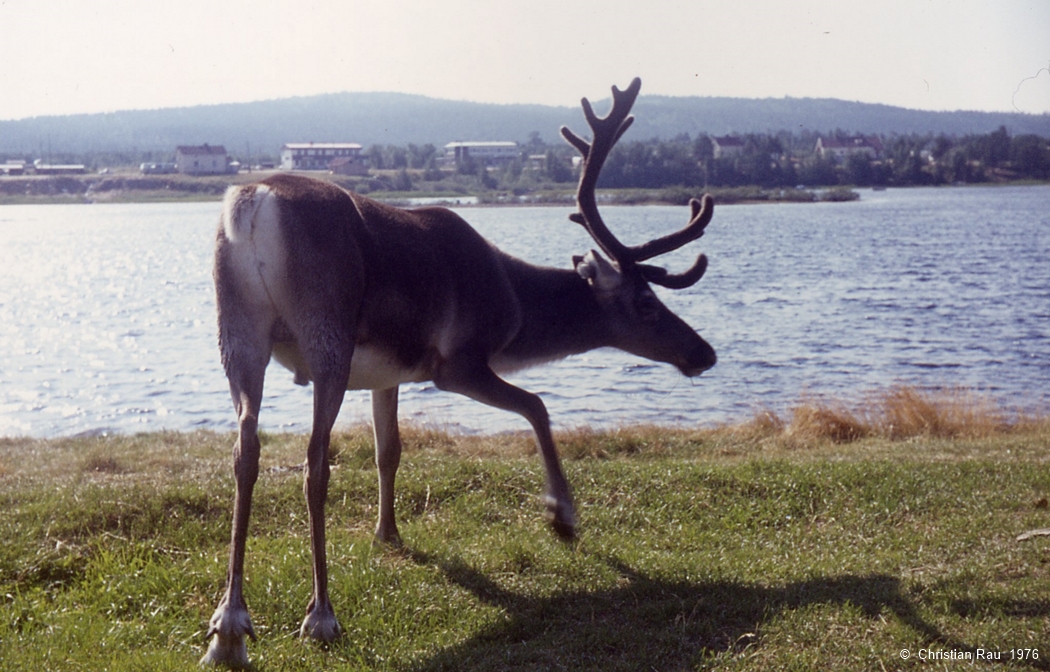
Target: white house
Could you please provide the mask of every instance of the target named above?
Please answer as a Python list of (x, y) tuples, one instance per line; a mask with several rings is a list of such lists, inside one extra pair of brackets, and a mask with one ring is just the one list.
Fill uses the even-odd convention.
[(15, 160), (9, 159), (0, 165), (0, 174), (9, 175), (24, 175), (26, 168), (26, 161), (22, 160)]
[(880, 140), (876, 137), (855, 136), (844, 138), (818, 138), (815, 149), (816, 153), (823, 159), (832, 159), (836, 162), (840, 162), (850, 155), (857, 154), (862, 154), (873, 160), (879, 158), (883, 148)]
[(451, 142), (445, 145), (445, 161), (457, 165), (468, 157), (482, 165), (503, 165), (517, 159), (519, 155), (519, 150), (516, 142), (506, 141), (469, 141), (467, 142)]
[(179, 173), (192, 175), (221, 174), (228, 172), (228, 159), (226, 149), (222, 146), (212, 146), (205, 144), (201, 146), (177, 146), (176, 151), (176, 168)]
[(713, 152), (713, 158), (718, 159), (732, 158), (742, 155), (745, 145), (743, 140), (738, 137), (732, 136), (723, 136), (721, 137), (711, 137)]
[(314, 142), (305, 142), (301, 143), (287, 143), (282, 146), (281, 153), (280, 170), (328, 170), (342, 174), (363, 175), (369, 173), (366, 157), (361, 154), (362, 146), (356, 143)]

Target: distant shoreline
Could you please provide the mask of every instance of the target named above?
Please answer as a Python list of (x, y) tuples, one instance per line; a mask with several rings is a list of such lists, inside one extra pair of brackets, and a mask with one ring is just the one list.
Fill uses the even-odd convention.
[[(218, 203), (230, 185), (251, 183), (264, 179), (277, 171), (266, 171), (229, 175), (146, 175), (135, 173), (0, 176), (0, 205), (60, 205), (108, 203)], [(605, 189), (597, 192), (604, 205), (686, 205), (691, 197), (711, 192), (719, 206), (776, 203), (817, 203), (859, 201), (860, 195), (856, 187), (766, 188), (752, 186), (703, 188), (669, 187), (661, 189)], [(388, 204), (409, 208), (433, 205), (455, 208), (490, 207), (518, 208), (573, 205), (575, 196), (574, 186), (556, 190), (546, 189), (520, 195), (504, 190), (478, 191), (367, 191), (344, 178), (324, 173), (301, 173), (328, 180), (350, 190)], [(946, 188), (967, 187), (1035, 186), (1049, 183), (1034, 181), (942, 185)], [(910, 187), (890, 187), (894, 189), (906, 189)]]
[[(27, 204), (151, 203), (156, 202), (218, 202), (229, 185), (253, 182), (269, 176), (273, 171), (213, 176), (114, 174), (28, 176), (0, 176), (0, 205)], [(455, 207), (492, 206), (524, 207), (574, 204), (575, 186), (558, 189), (544, 189), (522, 195), (503, 190), (480, 191), (385, 191), (367, 192), (352, 182), (322, 173), (306, 173), (312, 176), (329, 180), (349, 189), (383, 202), (409, 207), (430, 204)], [(824, 201), (846, 201), (859, 199), (859, 194), (851, 188), (766, 188), (747, 186), (707, 189), (720, 205), (748, 203), (810, 203)], [(602, 202), (611, 205), (632, 205), (655, 204), (683, 205), (706, 192), (700, 188), (671, 187), (659, 189), (600, 190)]]
[[(173, 202), (219, 202), (228, 185), (249, 183), (266, 178), (277, 171), (214, 176), (142, 175), (137, 173), (31, 176), (0, 176), (0, 205), (30, 204), (152, 203)], [(459, 208), (480, 207), (518, 207), (574, 205), (575, 186), (567, 186), (562, 189), (542, 189), (520, 195), (506, 190), (473, 191), (469, 190), (371, 191), (362, 188), (360, 183), (324, 173), (302, 173), (310, 176), (328, 180), (373, 199), (403, 207), (434, 205)], [(707, 189), (718, 205), (770, 203), (798, 203), (837, 202), (859, 200), (858, 188), (850, 186), (828, 187), (764, 188), (755, 186), (719, 187)], [(667, 187), (655, 189), (616, 189), (598, 190), (601, 203), (609, 205), (686, 205), (689, 199), (706, 193), (703, 188)], [(1048, 182), (1026, 180), (1022, 181), (942, 185), (946, 188), (1044, 185)], [(890, 187), (895, 190), (911, 187)]]

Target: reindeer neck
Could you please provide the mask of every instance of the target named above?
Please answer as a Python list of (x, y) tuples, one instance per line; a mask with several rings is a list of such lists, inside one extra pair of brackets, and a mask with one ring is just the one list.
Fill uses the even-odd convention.
[(508, 256), (505, 265), (521, 311), (521, 326), (514, 338), (502, 351), (502, 357), (525, 364), (535, 361), (548, 361), (610, 345), (612, 340), (605, 317), (588, 283), (573, 270), (535, 266)]

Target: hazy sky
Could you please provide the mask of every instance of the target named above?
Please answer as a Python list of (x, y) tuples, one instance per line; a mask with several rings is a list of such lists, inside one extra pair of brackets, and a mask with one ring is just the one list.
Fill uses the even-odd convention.
[(581, 96), (603, 99), (614, 82), (624, 88), (635, 75), (643, 78), (643, 94), (761, 97), (829, 97), (921, 109), (1050, 112), (1050, 0), (907, 0), (903, 1), (735, 0), (724, 2), (669, 0), (314, 0), (0, 0), (0, 119), (259, 100), (340, 91), (394, 91), (492, 103), (537, 103), (576, 106)]

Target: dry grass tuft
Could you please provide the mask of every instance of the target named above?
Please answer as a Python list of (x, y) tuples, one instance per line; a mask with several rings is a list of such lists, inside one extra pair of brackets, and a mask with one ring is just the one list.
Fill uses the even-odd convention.
[(870, 437), (876, 437), (899, 441), (917, 437), (940, 438), (983, 438), (1011, 432), (1018, 427), (1020, 419), (1013, 419), (996, 404), (988, 399), (963, 389), (925, 390), (907, 386), (895, 386), (887, 390), (871, 394), (859, 407), (851, 408), (841, 402), (818, 399), (807, 399), (793, 409), (790, 422), (785, 425), (783, 433), (787, 438), (811, 441), (827, 440), (836, 443), (847, 443)]
[(922, 436), (930, 436), (940, 438), (977, 438), (991, 436), (1009, 431), (1012, 427), (1006, 415), (994, 402), (965, 390), (955, 389), (924, 392), (912, 387), (897, 386), (886, 392), (878, 402), (879, 415), (878, 420), (879, 434), (887, 438), (900, 439)]
[(783, 433), (785, 429), (785, 422), (770, 410), (765, 409), (756, 413), (750, 421), (740, 426), (745, 432), (751, 432), (759, 436), (772, 436)]
[(1050, 416), (1034, 416), (1020, 415), (1016, 420), (1013, 426), (1014, 432), (1034, 436), (1042, 437), (1045, 441), (1050, 442)]
[(848, 443), (873, 435), (873, 429), (864, 419), (840, 404), (825, 404), (808, 402), (795, 407), (792, 412), (792, 417), (785, 429), (785, 433), (789, 438), (806, 441), (827, 440), (837, 443)]
[(755, 411), (751, 419), (741, 422), (721, 425), (709, 430), (696, 430), (704, 433), (711, 445), (712, 453), (724, 457), (737, 457), (766, 449), (784, 447), (786, 423), (771, 409), (761, 409)]

